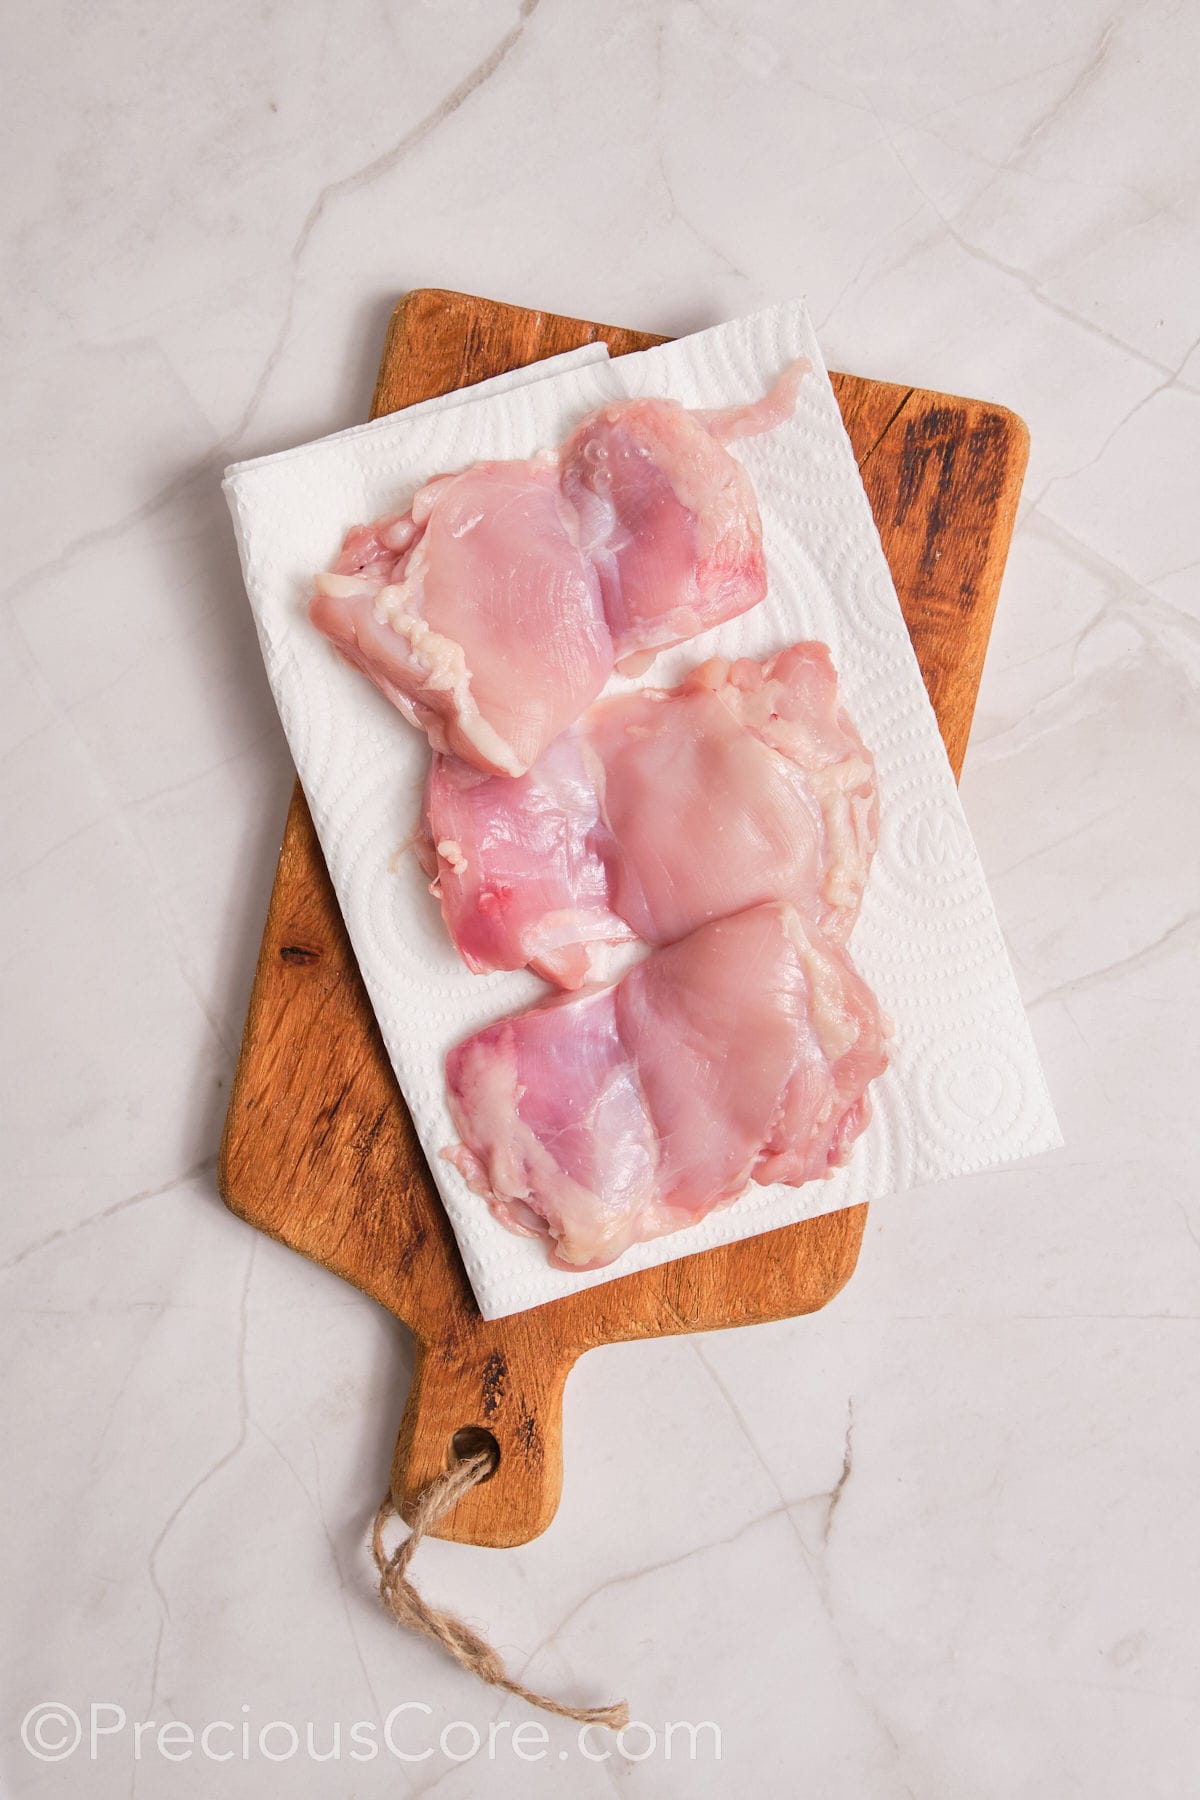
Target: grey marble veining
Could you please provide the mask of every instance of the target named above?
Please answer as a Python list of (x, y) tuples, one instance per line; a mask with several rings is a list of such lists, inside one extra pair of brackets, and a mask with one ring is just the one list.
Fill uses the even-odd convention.
[[(1200, 1194), (1196, 1188), (1199, 395), (1196, 19), (1168, 4), (804, 9), (769, 0), (593, 6), (577, 1), (81, 7), (55, 0), (12, 19), (5, 135), (6, 563), (0, 619), (0, 780), (3, 790), (5, 1500), (1, 1790), (23, 1795), (797, 1793), (861, 1800), (1181, 1796), (1195, 1784), (1200, 1708), (1197, 1391), (1200, 1374)], [(421, 1553), (427, 1591), (490, 1629), (525, 1681), (595, 1701), (623, 1692), (661, 1740), (593, 1764), (558, 1724), (535, 1762), (487, 1725), (527, 1717), (390, 1628), (373, 1603), (363, 1530), (384, 1482), (411, 1362), (404, 1332), (365, 1299), (236, 1223), (215, 1199), (213, 1160), (290, 782), (217, 484), (223, 465), (363, 418), (386, 319), (397, 293), (427, 283), (676, 333), (803, 292), (833, 366), (1002, 400), (1030, 422), (1033, 456), (962, 786), (1068, 1141), (1040, 1163), (939, 1187), (874, 1210), (858, 1275), (825, 1315), (741, 1333), (612, 1348), (583, 1360), (568, 1389), (564, 1506), (542, 1541), (503, 1554), (434, 1543)], [(415, 1699), (398, 1738), (424, 1761), (241, 1757), (171, 1761), (122, 1729), (54, 1764), (21, 1748), (22, 1716), (48, 1700), (119, 1705), (131, 1720), (316, 1724), (319, 1740)], [(663, 1756), (666, 1720), (717, 1721), (723, 1756)], [(458, 1764), (436, 1742), (455, 1720), (483, 1733), (482, 1752)]]

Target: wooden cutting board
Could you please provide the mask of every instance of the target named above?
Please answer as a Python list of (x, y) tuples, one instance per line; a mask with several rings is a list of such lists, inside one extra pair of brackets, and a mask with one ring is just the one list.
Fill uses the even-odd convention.
[[(562, 1489), (561, 1408), (565, 1378), (581, 1352), (607, 1342), (754, 1323), (815, 1311), (840, 1291), (855, 1267), (868, 1210), (861, 1206), (636, 1273), (493, 1324), (482, 1320), (372, 1016), (303, 796), (297, 785), (291, 802), (221, 1148), (220, 1185), (225, 1202), (239, 1216), (357, 1285), (411, 1326), (416, 1364), (392, 1470), (393, 1495), (401, 1507), (448, 1462), (456, 1433), (491, 1433), (501, 1452), (496, 1474), (470, 1492), (438, 1529), (444, 1537), (495, 1547), (525, 1543), (550, 1523)], [(1012, 413), (992, 405), (835, 373), (833, 380), (952, 766), (961, 767), (1027, 455), (1027, 428)], [(372, 417), (602, 338), (615, 356), (662, 342), (661, 338), (437, 290), (419, 290), (400, 301), (389, 325)]]

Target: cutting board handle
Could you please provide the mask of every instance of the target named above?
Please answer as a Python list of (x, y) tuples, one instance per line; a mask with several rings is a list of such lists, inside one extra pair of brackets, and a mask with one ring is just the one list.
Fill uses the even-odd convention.
[(494, 1440), (499, 1454), (496, 1471), (465, 1495), (435, 1529), (439, 1537), (491, 1547), (509, 1547), (527, 1542), (547, 1528), (557, 1507), (562, 1481), (562, 1401), (566, 1378), (574, 1360), (549, 1360), (542, 1345), (524, 1367), (516, 1360), (511, 1320), (498, 1329), (481, 1321), (466, 1338), (432, 1346), (417, 1340), (414, 1374), (393, 1462), (391, 1496), (403, 1516), (422, 1489), (455, 1459)]

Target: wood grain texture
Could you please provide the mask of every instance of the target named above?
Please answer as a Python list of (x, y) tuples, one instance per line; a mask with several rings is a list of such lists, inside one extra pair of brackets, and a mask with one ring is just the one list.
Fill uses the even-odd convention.
[[(438, 1530), (441, 1536), (495, 1547), (523, 1543), (545, 1529), (556, 1509), (562, 1483), (561, 1406), (566, 1375), (581, 1352), (606, 1342), (752, 1323), (806, 1313), (825, 1305), (849, 1279), (857, 1259), (868, 1209), (857, 1207), (622, 1278), (502, 1321), (482, 1321), (371, 1013), (303, 796), (297, 786), (288, 817), (220, 1153), (220, 1191), (234, 1213), (367, 1291), (412, 1328), (417, 1359), (393, 1465), (393, 1494), (401, 1507), (447, 1463), (454, 1431), (475, 1426), (492, 1432), (502, 1452), (496, 1475), (469, 1493)], [(1026, 427), (1000, 407), (837, 374), (833, 380), (955, 774), (961, 767), (1027, 453)], [(436, 290), (420, 290), (399, 303), (389, 327), (372, 417), (585, 343), (602, 340), (618, 355), (663, 339)]]

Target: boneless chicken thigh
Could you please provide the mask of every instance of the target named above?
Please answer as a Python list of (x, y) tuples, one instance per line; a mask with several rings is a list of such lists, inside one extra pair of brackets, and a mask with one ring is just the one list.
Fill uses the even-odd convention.
[(418, 491), (409, 513), (351, 531), (331, 572), (317, 577), (311, 621), (441, 750), (452, 750), (471, 764), (509, 776), (520, 774), (599, 692), (612, 668), (612, 651), (595, 570), (580, 548), (577, 518), (562, 494), (552, 459), (476, 464), (459, 475), (439, 477)]
[(874, 761), (841, 703), (836, 674), (825, 644), (805, 641), (762, 661), (710, 659), (673, 691), (649, 690), (618, 700), (600, 702), (587, 717), (587, 738), (599, 772), (609, 844), (604, 847), (612, 905), (640, 937), (653, 944), (670, 943), (701, 924), (767, 900), (787, 900), (836, 942), (844, 941), (856, 919), (876, 843), (878, 819)]
[(725, 448), (728, 441), (770, 430), (791, 416), (807, 362), (791, 364), (766, 396), (750, 404), (721, 411), (693, 412), (668, 399), (632, 399), (604, 407), (584, 421), (560, 451), (563, 489), (579, 514), (583, 547), (597, 567), (618, 669), (632, 675), (643, 671), (660, 651), (748, 610), (766, 595), (766, 571), (758, 506), (747, 471)]
[(670, 399), (643, 400), (606, 407), (582, 424), (561, 451), (518, 461), (482, 463), (424, 484), (408, 511), (351, 530), (331, 571), (316, 578), (310, 619), (441, 751), (452, 751), (477, 769), (512, 777), (523, 774), (553, 739), (597, 696), (615, 665), (643, 667), (661, 650), (750, 608), (764, 596), (766, 579), (758, 507), (747, 474), (725, 447), (725, 439), (771, 428), (790, 414), (806, 364), (795, 364), (762, 401), (718, 413), (690, 413)]
[(589, 975), (588, 946), (634, 936), (654, 945), (672, 943), (706, 922), (773, 899), (789, 901), (834, 942), (844, 942), (857, 916), (878, 833), (874, 762), (841, 704), (836, 674), (825, 645), (801, 642), (763, 662), (709, 660), (674, 690), (648, 689), (599, 701), (518, 781), (486, 776), (451, 757), (434, 757), (425, 797), (426, 857), (450, 935), (475, 971), (528, 966), (564, 987), (579, 986)]
[(450, 936), (469, 967), (477, 973), (525, 966), (562, 988), (577, 988), (588, 978), (590, 945), (632, 939), (635, 931), (611, 909), (607, 869), (598, 849), (602, 829), (599, 798), (578, 731), (568, 729), (549, 746), (530, 772), (516, 779), (486, 775), (454, 756), (434, 756), (428, 780), (418, 853), (433, 882)]
[(481, 1030), (452, 1051), (447, 1062), (448, 1097), (461, 1143), (446, 1153), (509, 1229), (547, 1238), (552, 1262), (571, 1269), (602, 1268), (635, 1242), (684, 1228), (737, 1199), (750, 1181), (797, 1184), (826, 1175), (842, 1163), (869, 1116), (868, 1083), (886, 1067), (885, 1026), (875, 1000), (845, 954), (789, 906), (773, 903), (707, 924), (679, 943), (651, 954), (614, 984), (559, 997)]

